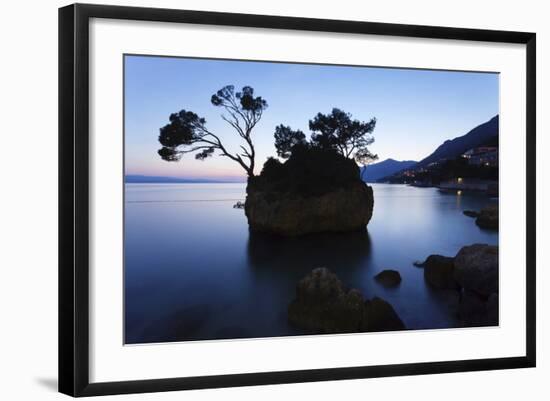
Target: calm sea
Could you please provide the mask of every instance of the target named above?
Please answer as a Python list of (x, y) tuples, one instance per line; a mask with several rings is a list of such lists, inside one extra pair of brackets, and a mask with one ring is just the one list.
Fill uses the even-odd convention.
[[(315, 235), (291, 239), (249, 233), (244, 210), (233, 208), (234, 203), (245, 200), (245, 184), (126, 184), (125, 219), (125, 343), (137, 343), (293, 335), (302, 333), (288, 325), (286, 310), (294, 295), (296, 282), (315, 267), (325, 266), (334, 271), (347, 286), (360, 289), (367, 298), (379, 296), (390, 302), (409, 329), (456, 327), (457, 323), (453, 312), (456, 306), (456, 297), (450, 292), (433, 291), (425, 284), (422, 269), (413, 266), (413, 262), (435, 253), (452, 256), (463, 246), (474, 243), (498, 244), (498, 234), (479, 229), (472, 219), (463, 215), (465, 209), (477, 210), (493, 201), (482, 195), (444, 194), (434, 188), (417, 188), (400, 185), (374, 184), (374, 213), (366, 233)], [(399, 270), (403, 280), (398, 288), (385, 289), (372, 278), (383, 269)]]

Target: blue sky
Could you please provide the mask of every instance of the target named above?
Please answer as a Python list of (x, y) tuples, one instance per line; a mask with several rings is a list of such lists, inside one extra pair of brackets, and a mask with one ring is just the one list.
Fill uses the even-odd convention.
[(220, 117), (222, 110), (210, 104), (210, 96), (225, 85), (234, 85), (237, 90), (246, 85), (252, 86), (257, 94), (266, 99), (269, 105), (253, 134), (257, 154), (256, 169), (257, 174), (267, 157), (276, 155), (272, 137), (276, 125), (283, 124), (304, 131), (309, 137), (308, 122), (318, 112), (329, 113), (334, 106), (352, 114), (354, 118), (365, 121), (376, 116), (375, 142), (370, 148), (380, 159), (419, 160), (425, 157), (444, 141), (461, 135), (499, 113), (499, 74), (362, 67), (354, 67), (158, 57), (125, 56), (125, 162), (126, 174), (158, 175), (176, 177), (229, 179), (244, 176), (244, 170), (233, 161), (216, 155), (204, 161), (197, 161), (192, 154), (185, 155), (180, 162), (165, 162), (157, 155), (159, 128), (167, 124), (169, 115), (182, 109), (193, 111), (206, 119), (208, 129), (220, 136), (225, 144), (236, 152), (240, 143), (238, 136)]

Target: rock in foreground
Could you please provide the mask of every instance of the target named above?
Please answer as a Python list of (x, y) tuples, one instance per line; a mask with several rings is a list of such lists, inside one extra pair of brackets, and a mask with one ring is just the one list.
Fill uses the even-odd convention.
[(372, 216), (374, 200), (372, 188), (361, 181), (358, 167), (355, 162), (336, 153), (317, 149), (306, 149), (294, 152), (284, 164), (274, 159), (270, 159), (266, 162), (260, 176), (249, 178), (245, 210), (250, 229), (254, 231), (275, 233), (280, 235), (293, 236), (324, 232), (342, 232), (364, 230)]
[(423, 264), (425, 269), (424, 274), (426, 281), (433, 287), (439, 289), (455, 289), (459, 291), (458, 315), (464, 326), (479, 326), (498, 325), (498, 291), (499, 278), (498, 263), (498, 246), (492, 246), (484, 244), (475, 244), (461, 248), (454, 258), (437, 255), (430, 255)]
[(403, 330), (405, 326), (393, 308), (388, 302), (376, 297), (371, 300), (365, 300), (360, 292), (356, 289), (346, 290), (342, 283), (337, 276), (325, 268), (316, 268), (299, 282), (296, 289), (296, 297), (291, 303), (288, 310), (289, 320), (294, 326), (318, 333), (344, 333), (357, 332)]

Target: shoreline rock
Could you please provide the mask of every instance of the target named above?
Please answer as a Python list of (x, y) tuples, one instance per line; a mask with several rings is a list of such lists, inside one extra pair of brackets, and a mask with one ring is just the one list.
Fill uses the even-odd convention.
[(450, 289), (458, 290), (459, 294), (458, 316), (464, 326), (484, 326), (497, 325), (499, 317), (498, 286), (499, 282), (498, 261), (498, 247), (485, 244), (475, 244), (461, 248), (455, 257), (447, 257), (439, 255), (430, 255), (423, 264), (424, 268), (424, 276), (427, 282), (434, 288), (439, 290)]
[(499, 226), (499, 210), (498, 205), (491, 205), (482, 209), (476, 219), (476, 224), (481, 228), (491, 230), (498, 230)]
[(288, 310), (289, 323), (297, 327), (319, 333), (341, 333), (404, 330), (405, 326), (391, 305), (383, 299), (376, 297), (370, 300), (365, 300), (362, 294), (356, 289), (346, 289), (336, 275), (325, 268), (316, 268), (300, 280), (296, 288), (296, 297), (290, 304)]

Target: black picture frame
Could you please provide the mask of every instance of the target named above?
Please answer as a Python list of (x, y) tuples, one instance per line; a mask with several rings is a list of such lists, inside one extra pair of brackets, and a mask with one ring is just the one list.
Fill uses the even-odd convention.
[[(536, 333), (535, 294), (536, 266), (535, 260), (536, 228), (535, 133), (536, 125), (536, 34), (532, 33), (349, 21), (163, 9), (79, 4), (59, 8), (59, 391), (72, 396), (83, 396), (179, 390), (365, 378), (534, 367), (536, 363)], [(526, 355), (515, 357), (340, 368), (272, 372), (95, 383), (89, 382), (89, 261), (89, 186), (88, 175), (89, 163), (88, 100), (89, 22), (91, 18), (100, 18), (247, 27), (427, 38), (526, 44), (526, 92), (527, 212), (526, 231), (527, 235), (526, 282)]]

